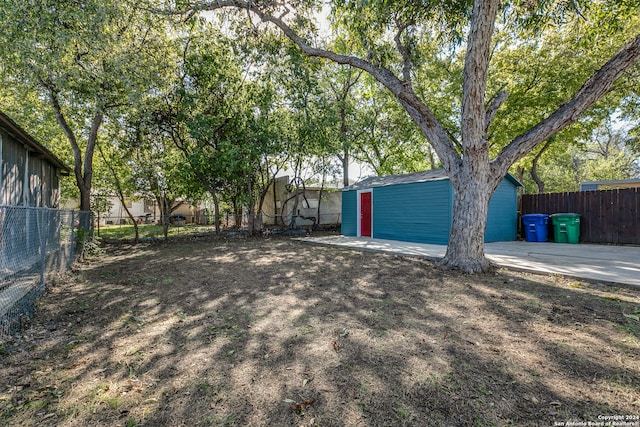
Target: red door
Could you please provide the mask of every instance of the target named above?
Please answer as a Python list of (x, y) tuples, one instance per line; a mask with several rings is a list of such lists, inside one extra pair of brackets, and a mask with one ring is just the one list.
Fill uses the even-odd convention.
[(360, 193), (360, 210), (361, 216), (360, 221), (360, 226), (361, 236), (366, 237), (371, 237), (372, 223), (372, 192), (367, 192), (365, 193)]

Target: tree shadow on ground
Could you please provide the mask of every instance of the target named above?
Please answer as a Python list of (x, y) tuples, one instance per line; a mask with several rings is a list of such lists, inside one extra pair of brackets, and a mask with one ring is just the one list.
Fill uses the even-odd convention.
[(548, 425), (567, 420), (598, 421), (598, 415), (638, 413), (640, 374), (638, 326), (622, 314), (638, 307), (640, 299), (634, 291), (501, 270), (492, 274), (473, 276), (437, 270), (429, 261), (326, 247), (315, 247), (284, 239), (241, 239), (200, 241), (109, 248), (108, 256), (82, 267), (73, 283), (57, 287), (44, 298), (33, 324), (29, 360), (20, 366), (18, 353), (9, 354), (0, 375), (8, 379), (12, 368), (20, 373), (5, 392), (3, 418), (15, 421), (47, 417), (58, 425), (142, 425), (397, 426)]

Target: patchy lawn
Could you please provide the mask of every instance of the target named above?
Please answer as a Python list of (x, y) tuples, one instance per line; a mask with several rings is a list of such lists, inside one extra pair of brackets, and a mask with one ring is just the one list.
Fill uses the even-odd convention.
[(436, 270), (431, 262), (388, 255), (308, 245), (284, 238), (227, 239), (197, 239), (133, 246), (108, 246), (106, 254), (82, 265), (69, 277), (59, 279), (40, 301), (37, 313), (24, 333), (0, 345), (0, 424), (15, 426), (487, 426), (550, 426), (563, 421), (604, 422), (604, 417), (623, 416), (631, 423), (640, 412), (640, 291), (504, 270), (475, 277)]
[[(96, 232), (101, 239), (109, 240), (134, 239), (135, 235), (134, 225), (117, 225), (101, 226)], [(176, 237), (194, 235), (215, 234), (215, 226), (188, 224), (183, 226), (179, 226), (171, 225), (168, 229), (168, 233), (169, 237)], [(164, 234), (163, 226), (155, 224), (138, 224), (139, 236), (141, 239), (156, 238), (164, 238)]]

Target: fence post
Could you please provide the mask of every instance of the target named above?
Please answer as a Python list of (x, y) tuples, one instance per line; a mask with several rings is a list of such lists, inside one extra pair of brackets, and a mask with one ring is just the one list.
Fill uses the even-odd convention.
[(39, 291), (43, 293), (45, 286), (45, 275), (46, 263), (47, 241), (46, 237), (47, 233), (43, 231), (44, 225), (43, 227), (44, 219), (41, 217), (46, 213), (44, 207), (36, 214), (37, 222), (38, 235), (40, 242), (39, 246), (41, 254), (40, 282), (39, 287)]
[(69, 245), (70, 243), (70, 254), (68, 262), (67, 267), (68, 268), (72, 265), (75, 254), (76, 241), (75, 238), (75, 210), (71, 210), (71, 235)]

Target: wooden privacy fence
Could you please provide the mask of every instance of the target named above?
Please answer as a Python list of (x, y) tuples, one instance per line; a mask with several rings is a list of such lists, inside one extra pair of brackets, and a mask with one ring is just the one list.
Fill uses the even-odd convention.
[[(581, 214), (580, 232), (580, 241), (587, 243), (624, 244), (640, 244), (640, 189), (636, 188), (626, 189), (542, 194), (523, 195), (521, 201), (521, 214), (540, 213), (552, 214), (557, 213), (576, 213)], [(549, 236), (553, 236), (551, 228)]]

